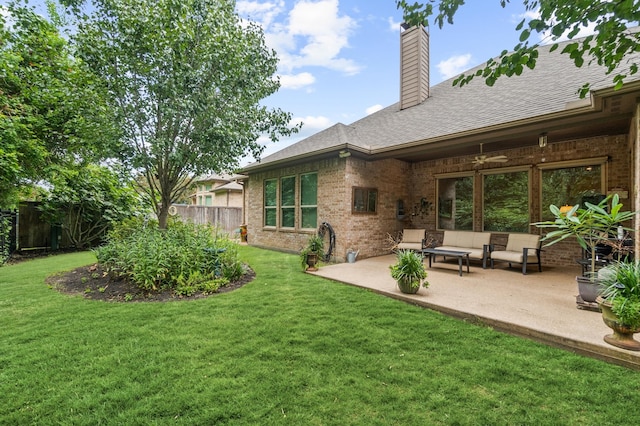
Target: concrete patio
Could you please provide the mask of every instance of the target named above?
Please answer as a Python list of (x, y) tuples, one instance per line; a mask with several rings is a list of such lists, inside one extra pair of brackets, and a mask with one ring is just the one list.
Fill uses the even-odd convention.
[(507, 264), (496, 264), (496, 268), (483, 270), (480, 264), (472, 262), (469, 275), (464, 268), (463, 276), (458, 276), (458, 263), (437, 261), (428, 272), (429, 289), (421, 288), (417, 295), (404, 294), (399, 291), (395, 282), (391, 277), (388, 268), (395, 260), (393, 254), (346, 263), (326, 265), (312, 274), (347, 284), (369, 289), (380, 294), (470, 321), (485, 324), (495, 329), (531, 339), (578, 353), (635, 369), (640, 369), (640, 353), (614, 347), (604, 342), (603, 337), (612, 331), (602, 322), (601, 313), (577, 308), (576, 302), (577, 288), (575, 276), (580, 274), (580, 268), (571, 269), (544, 267), (541, 274), (534, 266), (529, 274), (523, 275), (519, 267), (509, 269)]

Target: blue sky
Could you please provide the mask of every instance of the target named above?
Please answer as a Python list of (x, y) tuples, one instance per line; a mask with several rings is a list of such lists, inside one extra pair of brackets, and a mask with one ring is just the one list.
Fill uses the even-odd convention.
[[(394, 0), (255, 0), (237, 2), (237, 10), (240, 15), (261, 24), (264, 29), (268, 45), (276, 50), (280, 59), (279, 73), (282, 85), (280, 91), (264, 102), (270, 106), (279, 107), (293, 114), (295, 122), (304, 122), (303, 129), (295, 136), (276, 143), (266, 142), (265, 156), (338, 122), (348, 124), (399, 100), (399, 38), (402, 13), (396, 8)], [(457, 75), (461, 72), (500, 54), (503, 49), (511, 50), (518, 42), (519, 33), (515, 31), (516, 24), (523, 18), (525, 10), (521, 2), (515, 1), (502, 8), (498, 0), (470, 0), (458, 10), (453, 25), (447, 25), (441, 29), (434, 25), (430, 29), (430, 83), (434, 85)]]

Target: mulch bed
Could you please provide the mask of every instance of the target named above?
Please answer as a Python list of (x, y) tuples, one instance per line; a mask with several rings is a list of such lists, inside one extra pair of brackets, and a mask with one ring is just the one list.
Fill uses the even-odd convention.
[(198, 292), (188, 296), (175, 294), (171, 289), (143, 290), (127, 279), (115, 278), (103, 270), (99, 264), (88, 265), (71, 271), (47, 277), (46, 283), (53, 288), (63, 293), (69, 294), (80, 295), (87, 299), (114, 302), (159, 302), (180, 301), (202, 299), (217, 294), (229, 292), (241, 287), (255, 278), (255, 272), (250, 269), (238, 280), (218, 289), (216, 293), (206, 293)]
[[(205, 298), (210, 296), (235, 290), (252, 281), (255, 277), (255, 272), (247, 267), (247, 271), (240, 279), (220, 288), (214, 293), (206, 293), (198, 292), (190, 296), (178, 295), (168, 288), (155, 291), (143, 290), (138, 287), (128, 279), (116, 278), (105, 272), (99, 264), (87, 265), (71, 271), (52, 275), (46, 279), (46, 284), (59, 292), (74, 295), (81, 295), (87, 299), (114, 302), (161, 302), (195, 300)], [(6, 264), (14, 264), (40, 257), (53, 256), (67, 252), (72, 252), (77, 250), (55, 251), (40, 251), (13, 253)]]

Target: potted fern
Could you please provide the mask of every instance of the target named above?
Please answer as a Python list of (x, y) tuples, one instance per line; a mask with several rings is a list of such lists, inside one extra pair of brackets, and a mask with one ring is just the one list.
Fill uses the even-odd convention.
[(632, 219), (636, 213), (629, 211), (621, 211), (623, 205), (619, 201), (618, 195), (614, 194), (607, 197), (597, 204), (585, 202), (585, 207), (581, 208), (579, 204), (566, 211), (554, 205), (550, 205), (550, 210), (556, 218), (552, 221), (546, 221), (533, 224), (539, 228), (554, 228), (540, 240), (548, 242), (544, 246), (549, 246), (569, 238), (575, 238), (581, 247), (589, 253), (590, 270), (586, 276), (576, 277), (580, 296), (584, 302), (595, 302), (601, 289), (597, 281), (598, 275), (596, 271), (597, 261), (596, 254), (599, 246), (606, 245), (611, 247), (611, 240), (617, 236), (618, 228), (623, 223)]
[(613, 334), (605, 335), (604, 340), (609, 344), (629, 350), (640, 351), (640, 342), (633, 339), (633, 334), (640, 332), (640, 260), (619, 262), (605, 268), (607, 274), (601, 274), (599, 280), (603, 289), (602, 293), (597, 300), (602, 312), (603, 322), (613, 330)]
[(317, 271), (318, 269), (317, 265), (319, 262), (320, 258), (324, 251), (324, 240), (321, 236), (317, 234), (312, 234), (309, 238), (305, 247), (301, 250), (300, 255), (301, 263), (303, 268), (307, 271)]
[(417, 293), (421, 285), (426, 288), (430, 285), (426, 279), (427, 273), (424, 267), (422, 256), (414, 251), (410, 250), (399, 250), (396, 255), (396, 263), (390, 266), (391, 275), (396, 281), (401, 292), (409, 294), (413, 294)]

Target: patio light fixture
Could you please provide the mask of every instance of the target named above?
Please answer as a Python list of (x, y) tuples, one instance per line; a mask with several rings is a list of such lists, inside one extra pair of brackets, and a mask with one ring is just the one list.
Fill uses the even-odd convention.
[(539, 134), (538, 140), (540, 148), (543, 148), (547, 146), (548, 139), (547, 138), (547, 133), (545, 132)]

